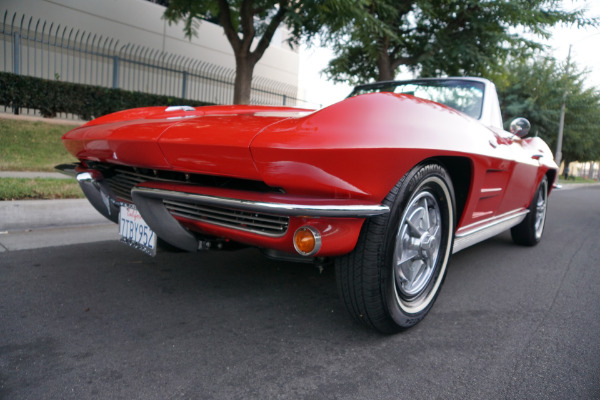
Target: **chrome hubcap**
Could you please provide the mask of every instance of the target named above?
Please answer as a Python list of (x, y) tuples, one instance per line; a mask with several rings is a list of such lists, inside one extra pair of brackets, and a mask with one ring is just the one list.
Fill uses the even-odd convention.
[(420, 294), (427, 286), (433, 275), (441, 243), (442, 227), (440, 208), (438, 202), (430, 192), (421, 192), (413, 199), (407, 207), (403, 215), (396, 238), (394, 256), (395, 266), (394, 270), (396, 285), (400, 297), (406, 300), (410, 300)]

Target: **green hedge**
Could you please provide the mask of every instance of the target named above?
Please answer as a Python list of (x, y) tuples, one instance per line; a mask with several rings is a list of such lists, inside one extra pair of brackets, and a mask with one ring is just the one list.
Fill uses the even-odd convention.
[(49, 80), (33, 77), (0, 72), (0, 104), (8, 107), (36, 109), (45, 117), (53, 117), (60, 113), (69, 113), (74, 114), (85, 120), (89, 120), (113, 112), (136, 107), (171, 105), (181, 105), (200, 106), (210, 104), (202, 102), (179, 98), (136, 92), (58, 81)]

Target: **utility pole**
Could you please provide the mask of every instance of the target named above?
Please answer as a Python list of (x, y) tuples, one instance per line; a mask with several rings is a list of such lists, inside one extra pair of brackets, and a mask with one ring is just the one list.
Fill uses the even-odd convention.
[(565, 87), (563, 95), (560, 116), (559, 127), (557, 143), (555, 155), (555, 161), (559, 168), (562, 160), (562, 148), (564, 125), (566, 102), (568, 91), (568, 85), (570, 62), (572, 45), (569, 45), (569, 48), (565, 73)]

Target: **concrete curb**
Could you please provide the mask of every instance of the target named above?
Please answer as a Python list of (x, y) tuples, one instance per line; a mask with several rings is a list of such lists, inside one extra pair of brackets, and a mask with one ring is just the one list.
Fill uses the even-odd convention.
[(567, 183), (563, 184), (559, 184), (558, 187), (555, 187), (555, 190), (568, 190), (581, 188), (590, 187), (600, 187), (600, 183)]
[(12, 231), (47, 228), (65, 226), (76, 226), (106, 224), (112, 224), (90, 205), (87, 199), (66, 199), (64, 200), (34, 200), (12, 201), (0, 201), (0, 231)]
[(74, 179), (73, 177), (57, 172), (44, 172), (22, 171), (0, 171), (0, 178), (43, 178), (66, 179)]

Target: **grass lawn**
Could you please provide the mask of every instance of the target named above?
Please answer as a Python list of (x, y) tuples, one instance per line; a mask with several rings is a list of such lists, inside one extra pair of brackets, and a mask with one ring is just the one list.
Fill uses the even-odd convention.
[(558, 183), (562, 184), (575, 183), (597, 183), (597, 181), (590, 179), (583, 178), (577, 177), (570, 177), (569, 179), (565, 179), (561, 176), (558, 180)]
[(84, 195), (75, 179), (25, 178), (0, 178), (0, 201), (39, 199), (54, 199), (77, 198), (83, 198)]
[[(60, 125), (41, 122), (34, 122), (21, 120), (3, 119), (0, 115), (0, 171), (30, 171), (53, 172), (55, 165), (78, 161), (66, 151), (60, 139), (63, 134), (75, 127), (74, 125)], [(52, 179), (0, 178), (0, 200), (45, 199), (75, 198), (84, 197), (75, 179)]]
[(75, 127), (71, 125), (59, 125), (39, 122), (5, 119), (0, 118), (0, 170), (9, 171), (54, 171), (54, 165), (78, 161), (66, 151), (60, 139), (63, 134)]

